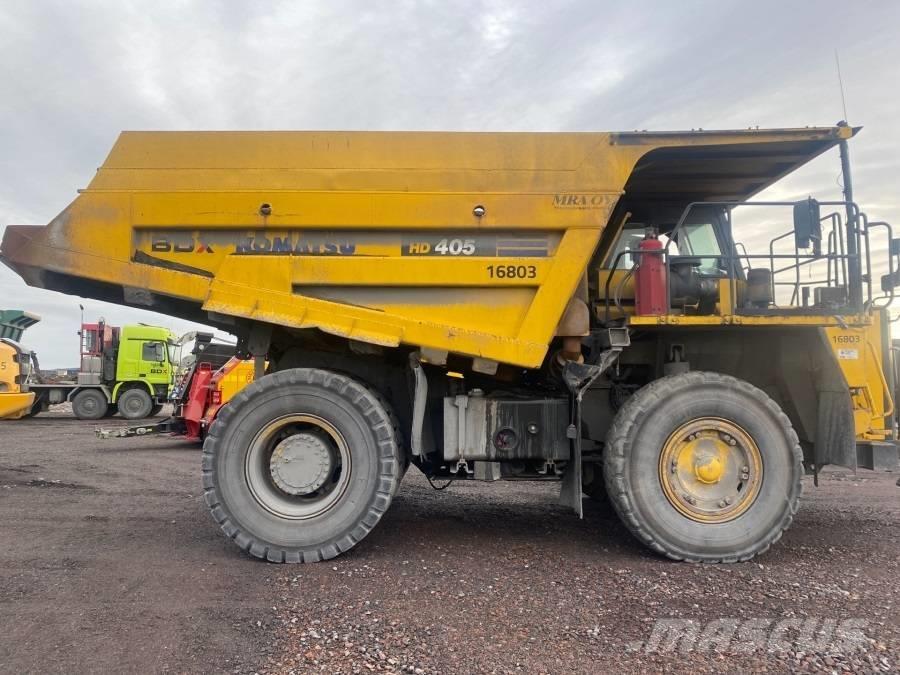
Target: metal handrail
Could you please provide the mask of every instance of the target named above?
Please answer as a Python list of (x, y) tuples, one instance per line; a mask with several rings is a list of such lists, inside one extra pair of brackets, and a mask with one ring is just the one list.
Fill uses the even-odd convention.
[[(892, 280), (895, 273), (894, 260), (893, 256), (890, 251), (891, 243), (893, 239), (893, 230), (891, 225), (884, 221), (877, 221), (869, 223), (866, 218), (866, 229), (878, 227), (883, 227), (887, 230), (888, 240), (888, 252), (889, 274)], [(888, 302), (883, 305), (879, 305), (880, 308), (886, 308), (891, 305), (895, 297), (895, 290), (893, 286), (887, 292), (888, 298)], [(884, 296), (880, 296), (877, 298), (870, 298), (869, 303), (874, 306), (875, 301)], [(870, 274), (870, 287), (871, 285), (871, 272)]]
[[(669, 241), (666, 246), (666, 251), (677, 233), (684, 225), (691, 210), (698, 206), (717, 206), (726, 207), (730, 213), (731, 209), (741, 206), (793, 206), (798, 202), (775, 201), (738, 202), (728, 201), (699, 201), (687, 204), (684, 209), (676, 224), (669, 233)], [(855, 252), (850, 252), (848, 245), (846, 254), (842, 253), (845, 260), (849, 263), (848, 268), (855, 268), (861, 278), (862, 274), (860, 267), (860, 251), (863, 243), (862, 230), (858, 227), (851, 228), (849, 220), (847, 224), (848, 236), (854, 234)], [(854, 223), (858, 222), (861, 213), (857, 204), (850, 199), (839, 201), (818, 201), (819, 206), (843, 206)], [(862, 298), (855, 297), (855, 283), (850, 285), (850, 274), (847, 274), (845, 280), (850, 288), (851, 302), (853, 309), (862, 310), (863, 306)], [(871, 279), (871, 260), (867, 258), (866, 263), (868, 278)], [(866, 232), (865, 243), (868, 252), (868, 233)], [(797, 293), (791, 297), (791, 303), (794, 304)], [(871, 286), (869, 286), (868, 300), (871, 300)], [(667, 278), (670, 271), (667, 261)], [(799, 255), (794, 258), (799, 262)]]
[[(692, 210), (700, 206), (725, 207), (728, 215), (727, 237), (731, 254), (690, 255), (695, 258), (718, 260), (728, 265), (730, 294), (733, 300), (732, 306), (737, 310), (737, 269), (751, 269), (751, 261), (755, 259), (768, 259), (773, 286), (793, 286), (790, 305), (796, 307), (800, 302), (800, 288), (823, 283), (832, 288), (832, 263), (834, 267), (833, 287), (846, 286), (850, 291), (847, 309), (857, 313), (873, 305), (870, 230), (875, 227), (887, 227), (889, 240), (893, 239), (891, 226), (881, 221), (870, 223), (867, 217), (853, 201), (820, 201), (819, 206), (844, 206), (852, 220), (845, 227), (841, 214), (836, 211), (820, 218), (820, 224), (830, 220), (831, 229), (828, 233), (826, 254), (802, 254), (795, 244), (794, 254), (775, 254), (775, 243), (794, 234), (793, 229), (770, 240), (768, 254), (748, 254), (745, 245), (734, 242), (731, 233), (731, 210), (739, 206), (794, 206), (797, 202), (777, 201), (740, 202), (692, 202), (685, 206), (675, 225), (667, 234), (668, 240), (663, 248), (657, 251), (621, 251), (614, 260), (605, 284), (605, 322), (610, 321), (610, 290), (613, 273), (618, 269), (621, 258), (627, 254), (659, 253), (663, 256), (666, 268), (666, 298), (669, 303), (669, 284), (673, 259), (678, 257), (670, 254), (670, 247), (683, 229)], [(801, 281), (799, 267), (825, 261), (827, 271), (825, 280)], [(858, 303), (853, 295), (854, 287), (859, 286), (861, 292), (861, 283), (851, 283), (849, 268), (858, 270), (859, 282), (866, 281), (866, 303)], [(774, 277), (792, 269), (796, 270), (794, 282), (777, 282)], [(855, 252), (850, 252), (851, 247), (845, 246), (844, 229), (849, 237), (853, 237)], [(792, 264), (775, 269), (775, 260), (791, 260)], [(889, 269), (893, 275), (895, 268), (892, 256), (889, 261)], [(886, 307), (893, 301), (895, 292), (891, 289)], [(808, 294), (804, 291), (803, 305), (806, 305)]]

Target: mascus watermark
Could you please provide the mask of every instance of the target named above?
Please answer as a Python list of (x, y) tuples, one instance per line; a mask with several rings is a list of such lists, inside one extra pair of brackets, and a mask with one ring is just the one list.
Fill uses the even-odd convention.
[(870, 621), (858, 618), (839, 619), (815, 618), (752, 618), (748, 619), (722, 618), (704, 622), (694, 619), (656, 619), (648, 640), (629, 643), (628, 650), (649, 653), (670, 653), (711, 652), (739, 654), (743, 653), (797, 651), (844, 654), (868, 650), (871, 642), (866, 633)]

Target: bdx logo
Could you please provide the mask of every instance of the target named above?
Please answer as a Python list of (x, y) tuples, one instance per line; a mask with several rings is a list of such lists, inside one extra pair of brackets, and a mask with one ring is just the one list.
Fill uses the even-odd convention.
[(173, 240), (171, 240), (167, 237), (154, 237), (151, 244), (151, 250), (154, 252), (166, 253), (170, 252), (181, 253), (214, 253), (211, 245), (200, 240), (195, 241), (193, 237), (189, 237)]

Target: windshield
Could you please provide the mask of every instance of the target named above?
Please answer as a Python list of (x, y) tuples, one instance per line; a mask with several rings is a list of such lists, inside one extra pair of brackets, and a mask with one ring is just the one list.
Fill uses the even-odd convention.
[(714, 226), (710, 223), (693, 223), (683, 225), (678, 235), (679, 250), (676, 254), (694, 256), (702, 256), (697, 271), (703, 274), (718, 274), (722, 252), (716, 235)]

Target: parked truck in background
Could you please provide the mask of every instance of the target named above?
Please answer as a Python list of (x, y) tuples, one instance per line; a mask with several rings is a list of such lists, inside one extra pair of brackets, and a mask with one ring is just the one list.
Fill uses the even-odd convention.
[[(767, 130), (599, 133), (124, 132), (88, 187), (47, 227), (8, 226), (0, 250), (1, 259), (33, 286), (144, 308), (215, 326), (238, 336), (240, 354), (254, 360), (257, 377), (222, 408), (205, 439), (201, 470), (206, 504), (227, 536), (251, 555), (280, 563), (329, 559), (355, 546), (377, 526), (410, 463), (430, 477), (464, 480), (560, 480), (560, 500), (581, 514), (583, 492), (610, 501), (626, 527), (648, 548), (677, 560), (731, 562), (750, 559), (778, 541), (798, 510), (802, 475), (829, 464), (896, 467), (897, 454), (888, 312), (898, 282), (900, 244), (887, 223), (869, 219), (854, 200), (847, 145), (858, 129), (839, 126)], [(840, 152), (843, 196), (836, 200), (753, 201), (754, 195), (812, 159), (834, 148)], [(760, 220), (744, 220), (759, 209), (778, 211)]]
[[(67, 402), (71, 403), (74, 415), (80, 419), (95, 420), (118, 413), (127, 419), (140, 419), (157, 415), (167, 400), (175, 370), (173, 362), (175, 337), (168, 329), (140, 324), (118, 327), (110, 326), (102, 319), (96, 323), (83, 323), (78, 334), (80, 338), (80, 367), (75, 380), (42, 377), (36, 354), (17, 340), (4, 338), (0, 351), (0, 373), (16, 371), (15, 381), (6, 382), (0, 393), (3, 403), (0, 418), (15, 418), (37, 414), (53, 405)], [(28, 315), (31, 325), (40, 319), (34, 315)], [(13, 309), (17, 315), (27, 314)]]

